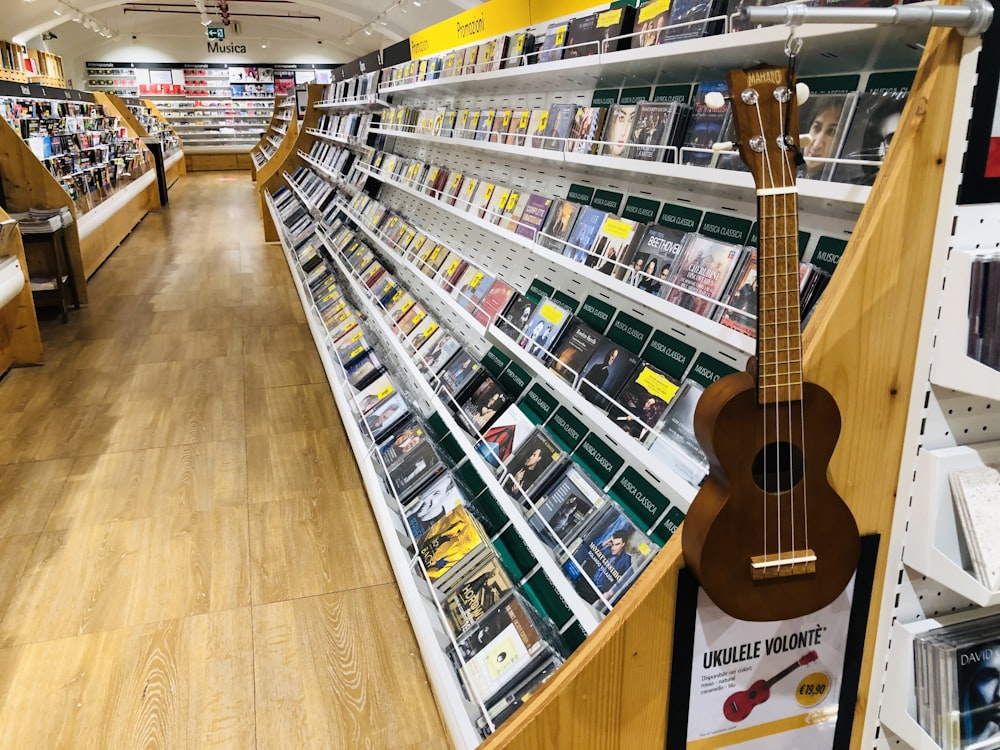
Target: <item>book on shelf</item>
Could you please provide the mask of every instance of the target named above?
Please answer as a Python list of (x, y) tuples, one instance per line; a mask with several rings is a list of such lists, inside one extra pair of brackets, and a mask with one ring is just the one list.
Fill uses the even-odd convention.
[(395, 462), (387, 467), (386, 479), (394, 494), (402, 504), (406, 505), (411, 497), (444, 471), (444, 466), (433, 445), (430, 440), (422, 440), (404, 454)]
[(481, 325), (488, 326), (507, 305), (515, 290), (508, 283), (496, 277), (474, 311), (474, 317)]
[(693, 423), (695, 407), (703, 391), (703, 387), (689, 380), (684, 382), (671, 400), (647, 442), (650, 453), (686, 481), (695, 486), (699, 486), (709, 470), (707, 460), (695, 436)]
[(459, 403), (460, 419), (468, 427), (471, 434), (478, 437), (487, 429), (512, 402), (512, 398), (497, 381), (489, 377), (484, 377), (475, 388)]
[(558, 254), (563, 255), (565, 244), (581, 207), (578, 203), (564, 199), (555, 199), (550, 208), (540, 234), (537, 238), (537, 243)]
[(605, 341), (605, 337), (593, 329), (583, 321), (576, 319), (568, 328), (557, 344), (552, 350), (553, 354), (549, 366), (558, 376), (575, 387), (583, 371), (585, 366), (599, 346)]
[(528, 197), (524, 205), (523, 211), (519, 218), (515, 233), (530, 240), (534, 240), (544, 223), (550, 207), (552, 203), (552, 199), (540, 194), (532, 193)]
[(600, 488), (575, 464), (570, 462), (539, 499), (532, 514), (528, 517), (529, 523), (547, 545), (553, 549), (557, 559), (566, 557), (566, 553), (559, 545), (570, 547), (592, 515), (605, 505), (607, 498)]
[(808, 135), (808, 144), (800, 144), (805, 162), (798, 168), (798, 179), (810, 179), (829, 180), (835, 169), (836, 164), (817, 160), (819, 159), (839, 159), (857, 97), (856, 93), (818, 93), (810, 95), (809, 99), (799, 107), (799, 122), (802, 133)]
[(601, 155), (619, 157), (624, 156), (628, 145), (628, 141), (631, 134), (638, 105), (626, 105), (617, 104), (610, 106), (601, 138), (602, 143), (600, 150)]
[(612, 405), (614, 398), (639, 364), (639, 358), (631, 352), (604, 336), (592, 353), (589, 359), (584, 365), (577, 388), (586, 400), (606, 412)]
[(604, 107), (579, 107), (576, 111), (568, 136), (567, 151), (573, 153), (593, 154), (597, 153), (598, 147), (596, 141), (598, 137), (603, 131), (608, 109)]
[(546, 296), (539, 303), (532, 313), (525, 330), (518, 340), (518, 346), (525, 350), (528, 355), (540, 359), (546, 366), (550, 358), (550, 349), (554, 347), (563, 329), (570, 321), (572, 314), (569, 309)]
[(569, 559), (563, 564), (563, 568), (578, 594), (586, 601), (604, 612), (621, 597), (659, 548), (645, 536), (625, 514), (612, 503), (608, 503), (591, 520), (581, 535), (581, 540)]
[(997, 532), (1000, 527), (1000, 465), (982, 465), (951, 471), (949, 477), (952, 498), (962, 535), (967, 547), (975, 576), (983, 586), (992, 591), (1000, 591), (1000, 542)]
[(663, 30), (661, 42), (669, 42), (718, 34), (723, 31), (724, 21), (719, 17), (724, 14), (728, 0), (671, 0), (669, 13), (668, 26)]
[(578, 212), (571, 231), (565, 244), (563, 255), (570, 258), (575, 262), (585, 263), (591, 258), (590, 254), (597, 240), (605, 221), (609, 214), (602, 210), (589, 206), (581, 206)]
[(465, 502), (465, 497), (451, 472), (445, 471), (410, 497), (407, 501), (404, 511), (406, 522), (414, 538), (418, 539), (425, 535), (430, 528), (452, 510)]
[(489, 557), (470, 573), (444, 602), (444, 609), (453, 633), (457, 637), (468, 631), (489, 612), (514, 590), (513, 583), (496, 556)]
[(901, 115), (909, 91), (908, 87), (899, 86), (882, 88), (866, 91), (859, 95), (841, 151), (841, 159), (874, 162), (876, 164), (852, 164), (847, 161), (836, 165), (831, 178), (837, 182), (866, 185), (873, 184), (881, 162), (885, 157)]
[(741, 262), (746, 260), (743, 246), (712, 239), (699, 234), (690, 234), (682, 251), (674, 264), (669, 277), (670, 286), (664, 295), (667, 301), (704, 316), (711, 316), (716, 310), (715, 302), (722, 298), (728, 288), (731, 278), (739, 272)]
[(545, 137), (542, 143), (542, 148), (549, 150), (563, 151), (566, 147), (569, 134), (578, 108), (576, 104), (558, 103), (550, 107), (545, 130)]
[(499, 318), (495, 322), (496, 327), (508, 337), (517, 342), (527, 330), (528, 323), (538, 303), (529, 299), (519, 292), (514, 292), (510, 301)]
[(425, 568), (428, 578), (441, 593), (447, 594), (461, 583), (463, 575), (476, 568), (481, 561), (492, 554), (488, 539), (479, 522), (463, 505), (453, 508), (429, 528), (417, 541), (416, 553)]
[(635, 222), (610, 213), (605, 216), (585, 264), (606, 275), (612, 275), (625, 269), (624, 261), (630, 256), (632, 245), (637, 241), (637, 233), (641, 231), (641, 226)]
[(543, 144), (548, 122), (549, 111), (545, 109), (533, 109), (530, 114), (525, 136), (524, 143), (518, 145), (528, 145), (533, 148), (541, 148)]
[(664, 293), (664, 282), (667, 278), (686, 241), (687, 234), (680, 230), (655, 224), (650, 224), (645, 227), (641, 236), (631, 247), (629, 254), (622, 258), (622, 262), (615, 276), (645, 292), (659, 296)]
[(520, 503), (526, 511), (530, 509), (532, 499), (538, 496), (559, 471), (565, 458), (564, 453), (552, 439), (539, 427), (527, 436), (522, 444), (510, 457), (499, 472), (502, 477), (501, 486), (506, 494)]
[(991, 750), (1000, 746), (1000, 635), (1000, 614), (993, 610), (988, 612), (966, 613), (941, 618), (941, 625), (915, 634), (913, 642), (914, 668), (914, 681), (918, 722), (941, 748), (960, 750)]
[(728, 307), (722, 308), (718, 320), (724, 326), (734, 329), (747, 336), (756, 337), (758, 301), (757, 250), (751, 247), (741, 270), (732, 285), (732, 290), (725, 301)]
[(476, 452), (495, 470), (508, 460), (513, 453), (519, 448), (534, 429), (534, 425), (517, 404), (511, 404), (504, 410), (482, 434), (475, 446)]
[(446, 365), (439, 373), (441, 388), (445, 393), (457, 402), (461, 402), (465, 394), (477, 384), (481, 373), (481, 367), (472, 354), (464, 348), (460, 348), (453, 355)]
[(615, 397), (615, 401), (609, 411), (610, 418), (621, 430), (638, 441), (644, 442), (654, 434), (668, 405), (676, 394), (679, 387), (677, 383), (664, 373), (642, 361), (627, 378)]
[(362, 423), (371, 434), (372, 440), (377, 443), (382, 441), (391, 434), (397, 427), (411, 416), (409, 407), (402, 395), (397, 392), (394, 392), (378, 402), (375, 406), (362, 417)]
[(568, 30), (568, 23), (564, 22), (550, 23), (546, 30), (545, 35), (540, 49), (538, 55), (538, 62), (543, 63), (561, 60), (563, 56), (567, 30)]
[(564, 54), (565, 59), (589, 56), (598, 54), (600, 50), (597, 27), (598, 13), (591, 13), (586, 15), (574, 17), (568, 23)]
[(638, 9), (635, 27), (636, 36), (632, 46), (641, 48), (655, 46), (665, 41), (666, 34), (665, 30), (669, 22), (671, 4), (671, 0), (650, 0)]
[(473, 696), (480, 701), (490, 701), (505, 688), (538, 666), (540, 662), (551, 659), (553, 651), (541, 629), (538, 619), (526, 602), (514, 592), (485, 616), (457, 643), (461, 658), (460, 675)]
[(714, 155), (711, 151), (714, 144), (725, 139), (724, 135), (731, 118), (730, 106), (727, 98), (722, 108), (712, 108), (704, 101), (707, 94), (719, 93), (728, 98), (728, 89), (725, 81), (706, 81), (698, 84), (692, 99), (693, 106), (684, 135), (681, 141), (681, 163), (698, 166), (710, 166)]

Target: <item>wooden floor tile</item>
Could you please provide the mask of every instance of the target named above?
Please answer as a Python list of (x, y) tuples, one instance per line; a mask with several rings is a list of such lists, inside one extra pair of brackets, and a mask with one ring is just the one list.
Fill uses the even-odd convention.
[(354, 456), (346, 437), (338, 427), (327, 430), (302, 431), (251, 437), (247, 438), (247, 467), (248, 499), (250, 503), (270, 502), (282, 500), (316, 500), (333, 492), (361, 488), (361, 478)]
[(154, 750), (254, 750), (254, 710), (251, 618), (249, 608), (244, 608), (0, 650), (0, 747), (29, 749), (140, 748)]
[(257, 740), (259, 748), (350, 750), (361, 748), (393, 750), (420, 743), (439, 743), (435, 747), (448, 748), (435, 703), (430, 698), (424, 668), (418, 656), (414, 638), (394, 586), (378, 586), (329, 595), (254, 607), (254, 640)]
[(136, 338), (123, 359), (123, 364), (214, 358), (242, 353), (242, 334), (238, 329), (224, 328), (215, 330), (188, 331), (183, 333), (148, 334)]
[(243, 329), (243, 355), (263, 355), (280, 354), (292, 351), (305, 351), (316, 352), (315, 345), (308, 324), (294, 324), (290, 325), (258, 327), (250, 326)]
[(272, 388), (284, 386), (308, 384), (322, 384), (328, 387), (328, 381), (318, 354), (314, 351), (302, 351), (276, 352), (268, 354), (247, 355), (244, 357), (247, 388)]
[(203, 359), (181, 360), (136, 364), (122, 368), (120, 382), (113, 395), (115, 401), (153, 398), (162, 397), (166, 391), (173, 397), (188, 397), (221, 394), (242, 394), (244, 386), (244, 363), (241, 354)]
[(7, 423), (0, 435), (0, 454), (5, 462), (16, 463), (28, 461), (40, 461), (98, 453), (104, 450), (102, 446), (82, 437), (90, 433), (101, 406), (70, 407), (37, 409), (23, 412)]
[(393, 574), (383, 547), (372, 543), (379, 533), (364, 492), (330, 493), (317, 500), (299, 500), (264, 503), (250, 506), (251, 582), (253, 604), (267, 603), (392, 582)]
[(246, 436), (272, 435), (295, 431), (324, 429), (340, 425), (338, 414), (328, 383), (268, 388), (246, 388)]
[(248, 606), (249, 586), (246, 508), (230, 507), (199, 513), (184, 513), (42, 533), (22, 577), (11, 596), (6, 615), (0, 623), (0, 648)]
[[(10, 601), (17, 591), (23, 574), (31, 559), (40, 536), (37, 532), (6, 537), (2, 541), (2, 554), (0, 554), (0, 620), (7, 611)], [(1, 743), (0, 747), (7, 747)]]
[(101, 448), (77, 454), (87, 455), (99, 452), (114, 452), (176, 445), (235, 440), (244, 437), (244, 413), (243, 396), (239, 393), (225, 393), (169, 396), (169, 387), (164, 383), (164, 396), (124, 401), (105, 407), (82, 434), (82, 441)]
[(213, 306), (195, 310), (171, 310), (159, 312), (153, 312), (146, 327), (147, 332), (151, 334), (172, 333), (183, 333), (191, 331), (213, 330), (231, 328), (241, 328), (244, 324), (244, 314), (241, 306)]
[(42, 531), (62, 489), (73, 464), (73, 459), (58, 459), (59, 460), (0, 465), (0, 539), (13, 535)]
[(159, 516), (206, 511), (227, 506), (243, 506), (246, 502), (246, 465), (244, 440), (228, 442), (216, 442), (104, 454), (76, 459), (48, 519), (46, 531)]

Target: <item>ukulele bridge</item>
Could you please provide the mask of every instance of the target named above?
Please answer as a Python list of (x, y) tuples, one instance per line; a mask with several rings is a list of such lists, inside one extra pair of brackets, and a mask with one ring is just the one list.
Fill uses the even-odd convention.
[(784, 553), (771, 554), (752, 556), (750, 559), (752, 580), (763, 580), (815, 573), (817, 556), (811, 548)]

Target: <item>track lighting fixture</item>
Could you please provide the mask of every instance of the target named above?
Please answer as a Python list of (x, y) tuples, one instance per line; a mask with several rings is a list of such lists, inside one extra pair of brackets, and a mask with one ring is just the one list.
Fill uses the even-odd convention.
[(95, 17), (80, 10), (70, 3), (65, 0), (59, 0), (56, 8), (53, 12), (60, 16), (67, 12), (71, 13), (71, 20), (76, 23), (80, 23), (86, 28), (100, 35), (105, 38), (113, 38), (118, 36), (119, 32), (103, 23)]

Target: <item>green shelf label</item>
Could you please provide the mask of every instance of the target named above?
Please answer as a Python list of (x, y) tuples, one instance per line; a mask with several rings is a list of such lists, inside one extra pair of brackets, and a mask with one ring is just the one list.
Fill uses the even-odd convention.
[(509, 393), (515, 397), (519, 396), (527, 387), (531, 380), (531, 377), (525, 369), (516, 362), (511, 362), (503, 373), (497, 379), (500, 385)]
[(660, 202), (636, 196), (630, 196), (626, 201), (622, 214), (622, 218), (631, 220), (641, 224), (647, 224), (655, 222), (660, 208)]
[(582, 205), (589, 205), (593, 197), (595, 189), (586, 185), (576, 184), (571, 184), (566, 199)]
[(537, 303), (544, 297), (548, 296), (554, 291), (554, 287), (540, 279), (536, 278), (531, 283), (528, 290), (525, 295), (530, 300)]
[(573, 414), (571, 410), (564, 406), (560, 406), (553, 414), (547, 425), (549, 431), (554, 439), (567, 451), (572, 453), (588, 433), (587, 428), (580, 419)]
[(653, 102), (671, 102), (688, 103), (690, 100), (692, 88), (690, 84), (674, 84), (670, 85), (662, 85), (655, 88), (652, 99)]
[(617, 103), (619, 93), (619, 89), (603, 89), (601, 90), (595, 90), (593, 94), (591, 106), (596, 107), (609, 107)]
[(812, 256), (811, 262), (818, 267), (830, 273), (834, 272), (846, 248), (847, 242), (848, 241), (825, 236), (820, 236), (818, 240)]
[(641, 351), (652, 330), (652, 326), (624, 312), (619, 312), (607, 334), (609, 338), (635, 354)]
[(597, 481), (600, 486), (606, 486), (624, 463), (624, 459), (613, 450), (608, 444), (591, 432), (583, 441), (574, 456)]
[(650, 364), (676, 380), (681, 380), (695, 354), (695, 347), (680, 340), (660, 330), (656, 330), (651, 337), (643, 356)]
[(607, 329), (617, 309), (605, 301), (591, 295), (585, 298), (583, 305), (579, 312), (579, 317), (588, 325), (603, 334)]
[(494, 545), (501, 554), (501, 558), (507, 568), (516, 579), (522, 579), (537, 565), (537, 561), (515, 529), (511, 527), (504, 531), (494, 541)]
[(744, 244), (751, 230), (752, 220), (739, 217), (709, 212), (704, 215), (699, 231), (703, 235), (715, 239), (738, 244)]
[(686, 232), (696, 232), (703, 218), (703, 212), (694, 208), (672, 204), (664, 204), (657, 223), (663, 226), (680, 230)]
[(550, 416), (559, 405), (554, 395), (547, 391), (540, 383), (535, 383), (528, 391), (520, 403), (524, 408), (527, 416), (536, 424), (543, 422)]
[(671, 504), (636, 468), (629, 466), (609, 490), (609, 494), (632, 516), (644, 531), (648, 531), (656, 521)]
[(570, 309), (575, 314), (580, 305), (579, 301), (559, 289), (552, 294), (552, 299), (556, 302)]
[(624, 88), (621, 92), (618, 103), (624, 105), (633, 105), (645, 101), (649, 101), (652, 91), (652, 87), (645, 87)]
[(538, 571), (525, 580), (523, 587), (529, 597), (539, 609), (561, 628), (572, 618), (572, 610), (543, 571)]
[(509, 356), (501, 350), (494, 346), (487, 352), (482, 361), (483, 368), (493, 377), (497, 378), (511, 360)]
[(728, 364), (708, 355), (703, 352), (697, 357), (689, 375), (691, 380), (705, 387), (706, 387), (721, 377), (737, 372), (737, 369)]
[(591, 202), (591, 206), (617, 215), (624, 199), (624, 194), (611, 191), (603, 190), (596, 190), (593, 198)]

